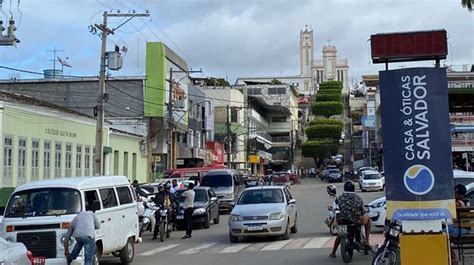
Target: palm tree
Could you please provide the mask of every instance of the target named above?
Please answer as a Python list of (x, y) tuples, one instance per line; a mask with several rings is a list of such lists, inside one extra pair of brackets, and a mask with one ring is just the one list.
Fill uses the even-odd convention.
[(474, 0), (461, 0), (461, 3), (463, 7), (468, 9), (470, 13), (471, 11), (472, 13), (472, 11)]

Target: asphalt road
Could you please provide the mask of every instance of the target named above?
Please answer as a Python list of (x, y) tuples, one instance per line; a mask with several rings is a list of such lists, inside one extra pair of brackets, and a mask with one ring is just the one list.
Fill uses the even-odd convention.
[[(297, 234), (292, 234), (289, 240), (283, 241), (271, 238), (251, 238), (236, 244), (230, 244), (228, 237), (227, 214), (221, 216), (221, 222), (217, 225), (211, 225), (210, 229), (194, 229), (192, 239), (181, 240), (184, 231), (173, 232), (170, 239), (164, 242), (152, 241), (150, 232), (143, 235), (143, 243), (136, 245), (136, 252), (133, 264), (154, 264), (181, 265), (187, 264), (198, 265), (218, 264), (223, 265), (251, 264), (268, 265), (292, 264), (296, 265), (331, 264), (345, 264), (340, 257), (339, 251), (336, 259), (328, 258), (334, 239), (329, 233), (324, 221), (327, 215), (327, 207), (332, 202), (324, 189), (328, 184), (317, 179), (304, 179), (301, 185), (295, 185), (291, 187), (291, 191), (297, 202), (299, 221), (299, 230)], [(358, 192), (365, 204), (384, 195), (383, 192)], [(355, 253), (352, 264), (370, 264), (373, 256)], [(380, 229), (372, 232), (371, 243), (379, 243), (383, 239)], [(112, 257), (105, 257), (101, 260), (101, 264), (119, 264), (119, 260)], [(337, 183), (338, 194), (342, 193), (342, 184)]]

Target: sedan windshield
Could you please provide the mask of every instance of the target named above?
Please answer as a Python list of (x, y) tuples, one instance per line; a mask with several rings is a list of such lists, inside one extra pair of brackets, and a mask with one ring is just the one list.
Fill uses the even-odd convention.
[(228, 187), (232, 186), (232, 176), (230, 175), (208, 175), (204, 177), (200, 185), (202, 186), (211, 187)]
[(279, 189), (259, 189), (257, 190), (248, 190), (243, 192), (238, 202), (239, 205), (248, 204), (253, 204), (274, 203), (283, 203), (284, 201), (283, 194), (281, 190)]
[(45, 216), (49, 216), (69, 214), (75, 214), (81, 212), (81, 199), (80, 192), (76, 190), (67, 188), (47, 188), (43, 189), (38, 189), (21, 191), (13, 194), (5, 213), (5, 217), (22, 217)]
[(365, 180), (372, 180), (379, 179), (382, 177), (378, 174), (366, 174), (364, 177)]
[[(194, 202), (207, 202), (206, 190), (195, 190), (195, 195)], [(184, 202), (185, 198), (181, 196), (182, 194), (185, 190), (179, 190), (175, 192), (175, 196), (179, 202)]]

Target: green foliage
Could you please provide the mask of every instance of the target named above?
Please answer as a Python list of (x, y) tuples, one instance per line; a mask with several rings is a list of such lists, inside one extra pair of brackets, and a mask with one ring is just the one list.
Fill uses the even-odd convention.
[(319, 90), (317, 94), (318, 97), (318, 95), (329, 94), (337, 94), (341, 95), (341, 93), (342, 95), (341, 90), (337, 89), (328, 89), (324, 90)]
[(343, 122), (340, 120), (328, 118), (318, 118), (320, 119), (316, 119), (312, 121), (311, 121), (309, 125), (336, 125), (341, 127), (341, 130), (343, 126)]
[(342, 90), (343, 86), (342, 82), (338, 81), (327, 81), (329, 82), (324, 82), (319, 85), (319, 89), (321, 90), (325, 90), (332, 89)]
[(279, 85), (283, 84), (280, 80), (276, 79), (273, 79), (270, 83), (272, 84)]
[(474, 0), (461, 0), (461, 3), (463, 7), (468, 9), (469, 12), (472, 12), (474, 4)]
[(342, 101), (342, 97), (340, 93), (338, 94), (326, 94), (322, 93), (324, 94), (318, 94), (316, 97), (316, 101), (319, 102), (335, 101), (340, 102)]
[(315, 158), (320, 157), (325, 157), (329, 155), (334, 155), (337, 153), (338, 149), (338, 141), (335, 141), (331, 139), (321, 139), (319, 140), (314, 140), (308, 141), (302, 144), (302, 153), (304, 157), (311, 157)]
[(306, 134), (309, 140), (325, 138), (332, 139), (336, 139), (336, 140), (340, 139), (341, 134), (342, 130), (342, 127), (338, 125), (331, 125), (325, 124), (321, 125), (313, 125), (305, 129)]
[(326, 101), (328, 102), (317, 102), (313, 104), (312, 105), (312, 112), (314, 115), (318, 115), (323, 116), (327, 118), (334, 115), (338, 115), (342, 114), (343, 110), (343, 104), (340, 102), (330, 101)]
[(354, 124), (361, 124), (361, 121), (362, 113), (356, 112), (352, 112), (351, 115), (352, 120)]
[(226, 80), (222, 78), (218, 78), (210, 77), (205, 82), (206, 84), (204, 85), (209, 86), (230, 86), (229, 82)]

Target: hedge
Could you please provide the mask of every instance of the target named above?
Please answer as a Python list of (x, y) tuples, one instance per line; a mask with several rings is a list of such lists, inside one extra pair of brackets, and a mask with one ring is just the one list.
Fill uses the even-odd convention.
[(337, 153), (339, 144), (338, 145), (338, 141), (335, 141), (331, 139), (323, 139), (319, 140), (311, 140), (303, 143), (302, 146), (302, 153), (304, 157), (311, 157), (315, 158), (320, 157), (324, 157), (328, 155), (334, 155)]
[(310, 127), (312, 125), (336, 125), (341, 127), (342, 129), (343, 125), (343, 122), (340, 120), (328, 118), (321, 118), (313, 120), (309, 123)]
[(330, 81), (328, 82), (324, 82), (319, 85), (319, 89), (321, 90), (334, 89), (342, 90), (343, 86), (342, 82), (338, 81)]
[(342, 127), (338, 125), (332, 125), (325, 124), (321, 125), (313, 125), (305, 129), (306, 134), (309, 140), (310, 139), (324, 139), (322, 138), (335, 139), (337, 140), (341, 138)]
[(326, 101), (328, 102), (317, 102), (313, 104), (312, 105), (312, 113), (315, 115), (319, 115), (323, 116), (327, 118), (334, 115), (338, 115), (342, 114), (343, 110), (343, 104), (340, 102), (330, 101)]
[(316, 101), (319, 102), (335, 101), (340, 102), (342, 101), (342, 97), (340, 93), (338, 94), (318, 94), (316, 97)]
[(319, 90), (316, 95), (319, 96), (317, 95), (326, 94), (341, 94), (341, 90), (337, 89), (327, 89), (325, 90)]

